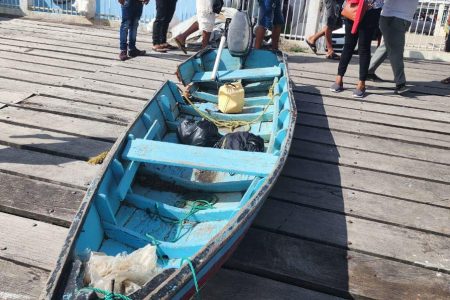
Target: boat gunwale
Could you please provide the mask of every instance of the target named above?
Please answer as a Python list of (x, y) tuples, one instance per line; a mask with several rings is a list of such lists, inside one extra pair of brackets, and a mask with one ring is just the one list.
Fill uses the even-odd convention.
[[(211, 238), (209, 242), (202, 247), (191, 260), (196, 270), (201, 270), (209, 261), (234, 235), (240, 229), (247, 224), (246, 220), (250, 218), (258, 211), (280, 174), (287, 160), (293, 137), (297, 115), (296, 105), (293, 95), (290, 78), (284, 53), (278, 51), (274, 53), (285, 66), (285, 78), (286, 76), (291, 110), (291, 116), (285, 139), (281, 148), (279, 157), (275, 168), (261, 187), (236, 214), (227, 224), (224, 228)], [(118, 138), (111, 148), (102, 166), (88, 188), (70, 227), (69, 231), (59, 255), (55, 266), (50, 275), (43, 293), (39, 298), (44, 299), (55, 299), (56, 295), (63, 292), (64, 286), (61, 278), (70, 270), (74, 252), (75, 244), (93, 202), (93, 198), (97, 193), (101, 183), (117, 152), (126, 142), (129, 133), (156, 98), (158, 94), (170, 80), (166, 80), (155, 90), (147, 103), (137, 115), (134, 120)], [(164, 299), (176, 295), (193, 278), (189, 265), (185, 264), (177, 269), (166, 269), (148, 282), (140, 289), (129, 296), (133, 298), (136, 293), (145, 294), (144, 299)], [(196, 53), (180, 65), (205, 53), (215, 49), (207, 48)], [(168, 288), (169, 285), (178, 287), (176, 289)], [(177, 69), (178, 80), (183, 83), (178, 73)]]

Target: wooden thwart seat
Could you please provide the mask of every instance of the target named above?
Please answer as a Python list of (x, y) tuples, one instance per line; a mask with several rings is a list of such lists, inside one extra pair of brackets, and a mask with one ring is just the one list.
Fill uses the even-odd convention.
[[(266, 67), (268, 68), (246, 69), (232, 70), (228, 70), (218, 71), (218, 79), (222, 81), (245, 80), (255, 79), (262, 80), (267, 79), (271, 79), (275, 77), (280, 76), (282, 72), (280, 67)], [(211, 81), (212, 72), (198, 72), (193, 75), (192, 82), (207, 82)]]
[(122, 155), (123, 159), (139, 162), (163, 164), (175, 166), (196, 168), (204, 170), (230, 172), (258, 176), (263, 177), (268, 175), (273, 169), (276, 164), (278, 157), (274, 155), (260, 152), (250, 152), (231, 150), (211, 148), (193, 146), (162, 142), (150, 140), (136, 139), (129, 141)]

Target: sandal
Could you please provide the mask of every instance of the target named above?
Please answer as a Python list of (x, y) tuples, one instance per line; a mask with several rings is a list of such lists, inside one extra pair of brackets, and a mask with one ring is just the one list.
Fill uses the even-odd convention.
[(330, 53), (332, 54), (327, 54), (326, 57), (326, 59), (335, 60), (340, 60), (340, 56), (338, 55), (334, 52)]
[(315, 54), (317, 55), (317, 47), (315, 43), (310, 43), (306, 38), (305, 40), (307, 44), (311, 49), (314, 53)]
[(166, 53), (167, 51), (167, 49), (166, 48), (161, 46), (162, 45), (155, 45), (157, 46), (153, 46), (152, 49), (153, 51), (161, 53)]
[(163, 43), (165, 44), (162, 44), (165, 49), (170, 50), (178, 50), (179, 48), (168, 43)]
[(175, 43), (179, 46), (177, 47), (185, 53), (183, 54), (187, 54), (187, 49), (185, 45), (186, 44), (181, 43), (181, 41), (177, 38), (179, 37), (175, 37), (174, 39)]
[(447, 78), (442, 80), (441, 83), (446, 84), (450, 84), (450, 77)]

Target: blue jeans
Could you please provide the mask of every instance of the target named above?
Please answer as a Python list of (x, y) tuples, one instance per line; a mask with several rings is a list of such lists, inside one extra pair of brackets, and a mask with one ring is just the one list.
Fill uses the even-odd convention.
[(273, 27), (273, 25), (284, 25), (284, 18), (282, 13), (281, 4), (281, 0), (259, 0), (259, 16), (258, 25), (262, 26), (267, 29), (271, 30)]
[[(138, 0), (125, 0), (125, 4), (121, 6), (122, 12), (122, 20), (120, 30), (120, 50), (135, 50), (136, 48), (136, 43), (137, 31), (139, 23), (139, 20), (141, 17), (143, 9), (143, 3)], [(127, 36), (128, 38), (128, 45), (127, 42)]]

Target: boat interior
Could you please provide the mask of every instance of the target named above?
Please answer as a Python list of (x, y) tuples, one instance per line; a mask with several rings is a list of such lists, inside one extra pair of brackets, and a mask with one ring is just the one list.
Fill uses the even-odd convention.
[[(158, 265), (162, 268), (179, 268), (183, 258), (191, 258), (209, 242), (258, 191), (276, 167), (287, 133), (290, 120), (290, 106), (288, 80), (285, 66), (275, 53), (253, 50), (246, 59), (232, 56), (224, 52), (218, 75), (219, 82), (241, 80), (245, 90), (245, 105), (243, 114), (229, 115), (217, 111), (217, 82), (210, 80), (213, 62), (216, 54), (213, 49), (189, 60), (180, 66), (179, 75), (184, 84), (190, 84), (191, 103), (187, 103), (177, 84), (167, 81), (148, 104), (132, 126), (111, 160), (100, 182), (75, 245), (75, 255), (85, 259), (90, 251), (103, 252), (110, 256), (125, 252), (130, 253), (149, 244), (157, 245)], [(236, 120), (247, 121), (246, 125), (239, 126), (233, 130), (248, 131), (263, 138), (265, 143), (265, 152), (250, 152), (202, 147), (180, 144), (177, 135), (177, 125), (185, 119), (201, 120), (201, 112), (205, 112), (220, 120)], [(219, 128), (221, 135), (230, 132), (231, 128)]]

